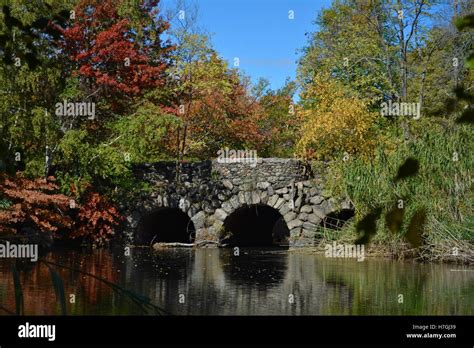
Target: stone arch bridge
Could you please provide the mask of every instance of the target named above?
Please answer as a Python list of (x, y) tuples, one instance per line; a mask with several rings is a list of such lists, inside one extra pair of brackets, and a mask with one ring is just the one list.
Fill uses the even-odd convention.
[(176, 179), (176, 162), (161, 162), (136, 166), (133, 171), (137, 177), (150, 184), (151, 190), (142, 194), (137, 201), (126, 204), (126, 231), (133, 244), (149, 244), (155, 242), (186, 242), (213, 241), (230, 245), (271, 245), (306, 246), (315, 244), (318, 234), (318, 226), (340, 227), (337, 225), (353, 215), (353, 208), (349, 200), (338, 201), (328, 195), (324, 189), (321, 177), (310, 177), (301, 161), (294, 159), (262, 158), (255, 163), (220, 163), (216, 160), (190, 163), (183, 163), (180, 168), (179, 180)]

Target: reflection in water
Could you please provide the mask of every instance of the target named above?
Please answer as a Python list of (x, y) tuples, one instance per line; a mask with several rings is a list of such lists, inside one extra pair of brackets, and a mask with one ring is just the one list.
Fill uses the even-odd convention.
[[(56, 251), (47, 255), (46, 260), (82, 270), (108, 280), (151, 298), (153, 303), (174, 314), (181, 315), (405, 315), (431, 315), (474, 314), (474, 272), (472, 268), (449, 265), (423, 264), (377, 259), (358, 262), (352, 259), (329, 259), (319, 256), (289, 252), (281, 249), (252, 249), (240, 248), (240, 256), (234, 256), (232, 249), (170, 249), (153, 252), (148, 249), (132, 249), (132, 255), (128, 257), (121, 252), (100, 251)], [(68, 304), (68, 313), (78, 315), (119, 315), (142, 314), (137, 306), (126, 297), (116, 294), (107, 286), (95, 279), (66, 269), (56, 269), (64, 281), (67, 299), (71, 293), (76, 295), (76, 304)], [(25, 314), (36, 315), (50, 315), (60, 313), (48, 269), (45, 265), (17, 261), (25, 300)], [(11, 310), (15, 309), (13, 279), (10, 271), (13, 260), (2, 259), (0, 263), (0, 305)], [(404, 304), (398, 304), (398, 294), (404, 294)]]
[(232, 249), (226, 249), (219, 253), (220, 258), (219, 262), (224, 270), (226, 275), (234, 285), (242, 285), (253, 284), (263, 290), (281, 282), (285, 276), (287, 265), (287, 261), (288, 253), (279, 248), (252, 249), (240, 248), (237, 257)]

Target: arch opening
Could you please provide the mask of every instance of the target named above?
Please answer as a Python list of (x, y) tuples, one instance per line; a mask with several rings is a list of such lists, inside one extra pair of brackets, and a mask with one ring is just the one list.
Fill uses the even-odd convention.
[(323, 227), (328, 229), (339, 230), (355, 215), (355, 211), (352, 209), (343, 209), (329, 214), (324, 218), (320, 225)]
[(237, 209), (227, 217), (224, 222), (224, 235), (221, 241), (222, 244), (233, 246), (283, 246), (288, 247), (290, 232), (281, 214), (275, 209), (269, 206), (261, 204), (254, 205), (245, 205)]
[(195, 228), (191, 219), (183, 212), (177, 208), (162, 208), (148, 214), (141, 219), (138, 228), (138, 232), (135, 240), (136, 244), (143, 245), (148, 245), (152, 243), (169, 243), (173, 242), (188, 243), (194, 242), (195, 234)]

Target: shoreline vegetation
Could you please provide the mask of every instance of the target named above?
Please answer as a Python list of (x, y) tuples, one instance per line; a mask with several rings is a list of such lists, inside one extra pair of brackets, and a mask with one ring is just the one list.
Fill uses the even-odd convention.
[[(331, 242), (366, 245), (367, 255), (432, 262), (474, 263), (473, 116), (474, 58), (472, 52), (474, 3), (470, 1), (397, 1), (399, 8), (384, 2), (335, 1), (317, 15), (315, 32), (309, 32), (307, 45), (300, 52), (296, 78), (275, 91), (264, 78), (254, 83), (236, 66), (232, 66), (213, 48), (211, 36), (200, 30), (192, 9), (179, 0), (175, 8), (163, 9), (158, 1), (139, 2), (104, 0), (58, 1), (53, 4), (2, 4), (0, 22), (0, 240), (26, 240), (51, 249), (57, 242), (106, 248), (123, 233), (124, 218), (118, 206), (154, 188), (133, 176), (134, 165), (174, 160), (178, 182), (181, 163), (205, 160), (223, 155), (222, 148), (237, 153), (245, 149), (254, 157), (298, 158), (325, 178), (329, 196), (351, 199), (356, 215), (341, 228), (319, 230), (316, 248), (300, 249), (296, 252), (317, 252)], [(179, 17), (183, 7), (190, 16)], [(329, 165), (323, 174), (321, 163)]]
[[(471, 244), (464, 242), (453, 242), (447, 241), (439, 245), (424, 246), (422, 250), (410, 247), (408, 244), (403, 242), (391, 245), (374, 243), (365, 250), (365, 259), (378, 258), (382, 258), (400, 261), (412, 261), (424, 263), (444, 263), (449, 264), (474, 265), (474, 251)], [(289, 252), (308, 254), (315, 254), (325, 256), (327, 243), (334, 241), (320, 241), (318, 245), (313, 247), (298, 247), (290, 248)], [(457, 255), (453, 255), (452, 248), (458, 248), (459, 252)]]

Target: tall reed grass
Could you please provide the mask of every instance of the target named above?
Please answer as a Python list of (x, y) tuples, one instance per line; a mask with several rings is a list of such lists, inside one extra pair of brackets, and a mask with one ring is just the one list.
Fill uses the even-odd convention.
[[(418, 129), (415, 134), (419, 134), (409, 141), (398, 140), (381, 143), (370, 160), (359, 158), (351, 158), (347, 161), (335, 161), (331, 163), (326, 178), (328, 188), (332, 195), (351, 198), (356, 208), (356, 220), (377, 207), (382, 207), (385, 213), (402, 202), (404, 214), (404, 223), (399, 234), (395, 235), (390, 233), (383, 218), (378, 221), (374, 243), (384, 246), (396, 246), (403, 242), (403, 238), (410, 218), (416, 210), (424, 207), (428, 213), (424, 239), (435, 259), (440, 259), (441, 244), (445, 253), (455, 249), (457, 243), (463, 243), (463, 249), (468, 255), (474, 249), (473, 210), (474, 205), (472, 171), (474, 167), (474, 144), (472, 137), (474, 132), (471, 126), (455, 126), (447, 120), (434, 122), (429, 118), (417, 124)], [(417, 174), (400, 181), (394, 181), (398, 168), (409, 157), (419, 160), (419, 170)], [(347, 238), (348, 234), (354, 234), (354, 224), (349, 224), (342, 233), (338, 232), (338, 238)], [(429, 255), (425, 249), (425, 256)]]

